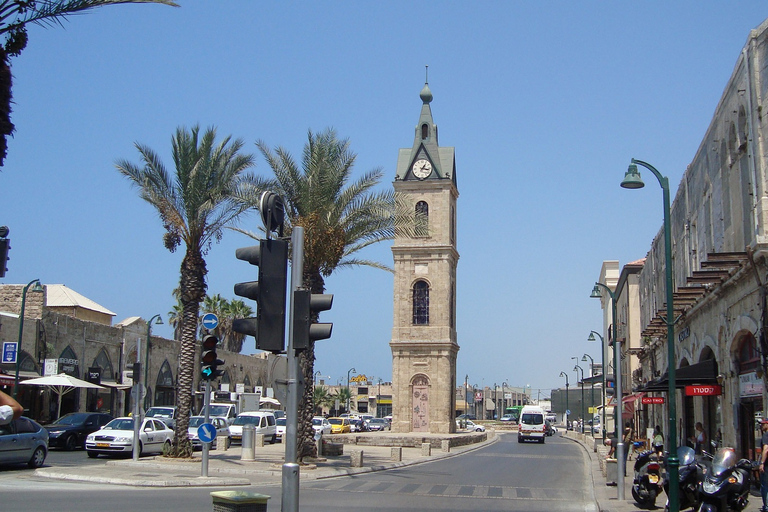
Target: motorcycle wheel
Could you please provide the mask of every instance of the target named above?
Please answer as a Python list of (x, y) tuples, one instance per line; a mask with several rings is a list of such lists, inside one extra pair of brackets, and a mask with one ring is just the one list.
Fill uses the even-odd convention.
[(648, 492), (648, 498), (646, 503), (648, 508), (650, 509), (654, 509), (657, 496), (657, 491), (654, 489), (650, 489)]

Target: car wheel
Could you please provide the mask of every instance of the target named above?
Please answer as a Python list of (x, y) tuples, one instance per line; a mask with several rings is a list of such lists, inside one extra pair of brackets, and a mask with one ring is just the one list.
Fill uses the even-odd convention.
[(42, 447), (38, 447), (34, 452), (31, 458), (28, 463), (29, 468), (39, 468), (43, 466), (46, 456), (46, 450)]
[[(172, 444), (170, 440), (166, 439), (163, 446), (162, 453), (164, 455), (169, 454), (172, 447)], [(214, 442), (215, 444), (215, 439)]]
[(89, 458), (96, 458), (100, 455), (98, 454), (100, 453), (92, 451), (88, 451), (87, 454)]
[(138, 455), (141, 456), (143, 451), (143, 444), (140, 440), (139, 445)]
[(75, 435), (71, 435), (66, 438), (66, 439), (64, 443), (64, 448), (68, 451), (72, 451), (76, 449), (77, 447), (77, 440)]
[(518, 437), (518, 443), (522, 443), (523, 441), (524, 440), (520, 437)]
[(277, 436), (274, 433), (271, 439), (270, 444), (275, 444), (277, 440)]

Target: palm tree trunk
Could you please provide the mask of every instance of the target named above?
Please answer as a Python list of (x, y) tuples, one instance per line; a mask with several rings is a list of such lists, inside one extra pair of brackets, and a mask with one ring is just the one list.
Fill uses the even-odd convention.
[[(318, 457), (317, 449), (314, 439), (314, 430), (312, 426), (312, 418), (314, 414), (313, 399), (315, 348), (315, 341), (310, 341), (308, 349), (299, 354), (299, 365), (303, 381), (305, 383), (303, 396), (299, 403), (297, 442), (299, 463), (306, 457)], [(314, 294), (320, 294), (324, 292), (324, 281), (319, 272), (304, 273), (304, 285)], [(316, 315), (310, 320), (315, 323), (318, 319)]]

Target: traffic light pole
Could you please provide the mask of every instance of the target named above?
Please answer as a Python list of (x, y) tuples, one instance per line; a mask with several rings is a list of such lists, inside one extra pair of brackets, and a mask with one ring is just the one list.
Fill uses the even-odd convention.
[(298, 460), (298, 421), (300, 385), (300, 378), (301, 374), (297, 354), (294, 348), (294, 291), (303, 285), (304, 237), (304, 227), (294, 225), (291, 237), (292, 249), (291, 277), (289, 307), (289, 327), (287, 352), (288, 368), (288, 394), (286, 430), (285, 461), (282, 468), (282, 497), (281, 512), (299, 512), (299, 484), (300, 480)]
[[(140, 376), (136, 374), (136, 366), (134, 366), (133, 382), (132, 393), (134, 401), (133, 414), (133, 433), (132, 458), (133, 461), (138, 461), (140, 456), (140, 434), (141, 420), (140, 403), (142, 399), (141, 394), (141, 381)], [(136, 363), (140, 364), (141, 358), (141, 345), (137, 339), (136, 348)]]

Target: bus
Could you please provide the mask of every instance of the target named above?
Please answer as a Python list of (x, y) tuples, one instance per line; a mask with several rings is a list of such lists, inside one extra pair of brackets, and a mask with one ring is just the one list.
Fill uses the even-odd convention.
[(511, 406), (506, 408), (505, 410), (503, 419), (507, 419), (507, 421), (512, 421), (516, 423), (519, 422), (520, 413), (523, 408), (522, 404), (517, 406)]

